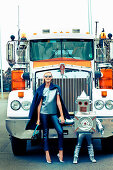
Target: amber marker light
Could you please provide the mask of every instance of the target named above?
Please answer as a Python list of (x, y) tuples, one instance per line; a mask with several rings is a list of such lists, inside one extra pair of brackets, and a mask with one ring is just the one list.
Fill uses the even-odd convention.
[(19, 98), (23, 98), (24, 96), (24, 92), (18, 92), (18, 96)]
[(105, 32), (101, 32), (101, 39), (106, 39), (106, 33)]
[(107, 91), (102, 91), (101, 94), (102, 97), (106, 97), (107, 95)]
[(26, 39), (26, 37), (27, 37), (25, 33), (22, 33), (21, 36), (22, 39)]
[(37, 35), (37, 33), (33, 33), (33, 35)]

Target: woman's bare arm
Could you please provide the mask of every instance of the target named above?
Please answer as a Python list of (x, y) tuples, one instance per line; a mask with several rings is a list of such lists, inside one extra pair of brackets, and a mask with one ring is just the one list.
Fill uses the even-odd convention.
[(36, 124), (40, 125), (40, 111), (42, 104), (42, 99), (41, 99), (39, 104), (37, 108), (37, 123)]
[(61, 103), (60, 99), (60, 95), (58, 93), (57, 98), (57, 104), (60, 114), (61, 123), (64, 123), (65, 122), (63, 112)]

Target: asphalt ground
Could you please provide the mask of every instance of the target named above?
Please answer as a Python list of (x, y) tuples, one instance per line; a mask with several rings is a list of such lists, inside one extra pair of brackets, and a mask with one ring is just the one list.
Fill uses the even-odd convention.
[(75, 145), (75, 141), (73, 140), (64, 140), (64, 163), (60, 163), (56, 155), (57, 153), (57, 142), (55, 141), (50, 141), (51, 146), (50, 149), (52, 164), (50, 164), (46, 163), (44, 153), (41, 145), (31, 146), (31, 142), (29, 140), (27, 143), (27, 151), (26, 155), (22, 156), (15, 156), (13, 155), (10, 141), (9, 135), (6, 129), (5, 124), (6, 115), (7, 107), (7, 100), (6, 98), (0, 100), (0, 170), (39, 170), (37, 169), (44, 170), (52, 170), (50, 169), (57, 170), (69, 170), (73, 169), (80, 170), (113, 170), (113, 154), (111, 153), (104, 153), (102, 150), (101, 145), (101, 141), (99, 140), (93, 140), (94, 147), (95, 153), (95, 157), (97, 161), (97, 163), (91, 163), (88, 157), (87, 149), (83, 150), (81, 150), (79, 158), (79, 162), (78, 164), (74, 164), (72, 163), (73, 159), (73, 153)]

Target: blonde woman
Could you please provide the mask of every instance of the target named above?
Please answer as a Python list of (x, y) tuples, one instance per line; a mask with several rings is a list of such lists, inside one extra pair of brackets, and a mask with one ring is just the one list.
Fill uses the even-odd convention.
[[(51, 72), (46, 72), (44, 75), (44, 82), (37, 90), (33, 99), (30, 110), (30, 120), (28, 124), (27, 125), (26, 129), (30, 129), (35, 124), (36, 126), (36, 124), (40, 125), (41, 124), (43, 129), (43, 133), (44, 149), (47, 163), (51, 163), (51, 158), (49, 153), (48, 138), (48, 134), (49, 130), (48, 121), (50, 120), (53, 124), (58, 134), (58, 142), (59, 152), (57, 155), (59, 159), (60, 162), (63, 162), (63, 132), (62, 125), (65, 121), (65, 117), (66, 119), (70, 119), (70, 117), (66, 109), (61, 96), (61, 91), (59, 86), (54, 84), (51, 82), (53, 77)], [(60, 118), (60, 122), (59, 124), (59, 120)]]

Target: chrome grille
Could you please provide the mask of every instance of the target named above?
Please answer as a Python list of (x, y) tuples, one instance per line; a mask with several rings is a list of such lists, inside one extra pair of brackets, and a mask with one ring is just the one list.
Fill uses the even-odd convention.
[[(85, 91), (87, 95), (91, 96), (90, 91), (90, 83), (87, 82), (90, 82), (89, 79), (85, 78), (63, 78), (63, 82), (62, 83), (62, 78), (55, 78), (51, 81), (53, 81), (53, 83), (59, 85), (61, 89), (62, 95), (63, 100), (66, 107), (69, 112), (72, 112), (76, 110), (76, 106), (75, 102), (78, 96), (80, 96), (83, 90)], [(42, 83), (42, 79), (38, 79), (38, 83), (37, 81), (38, 88)]]

